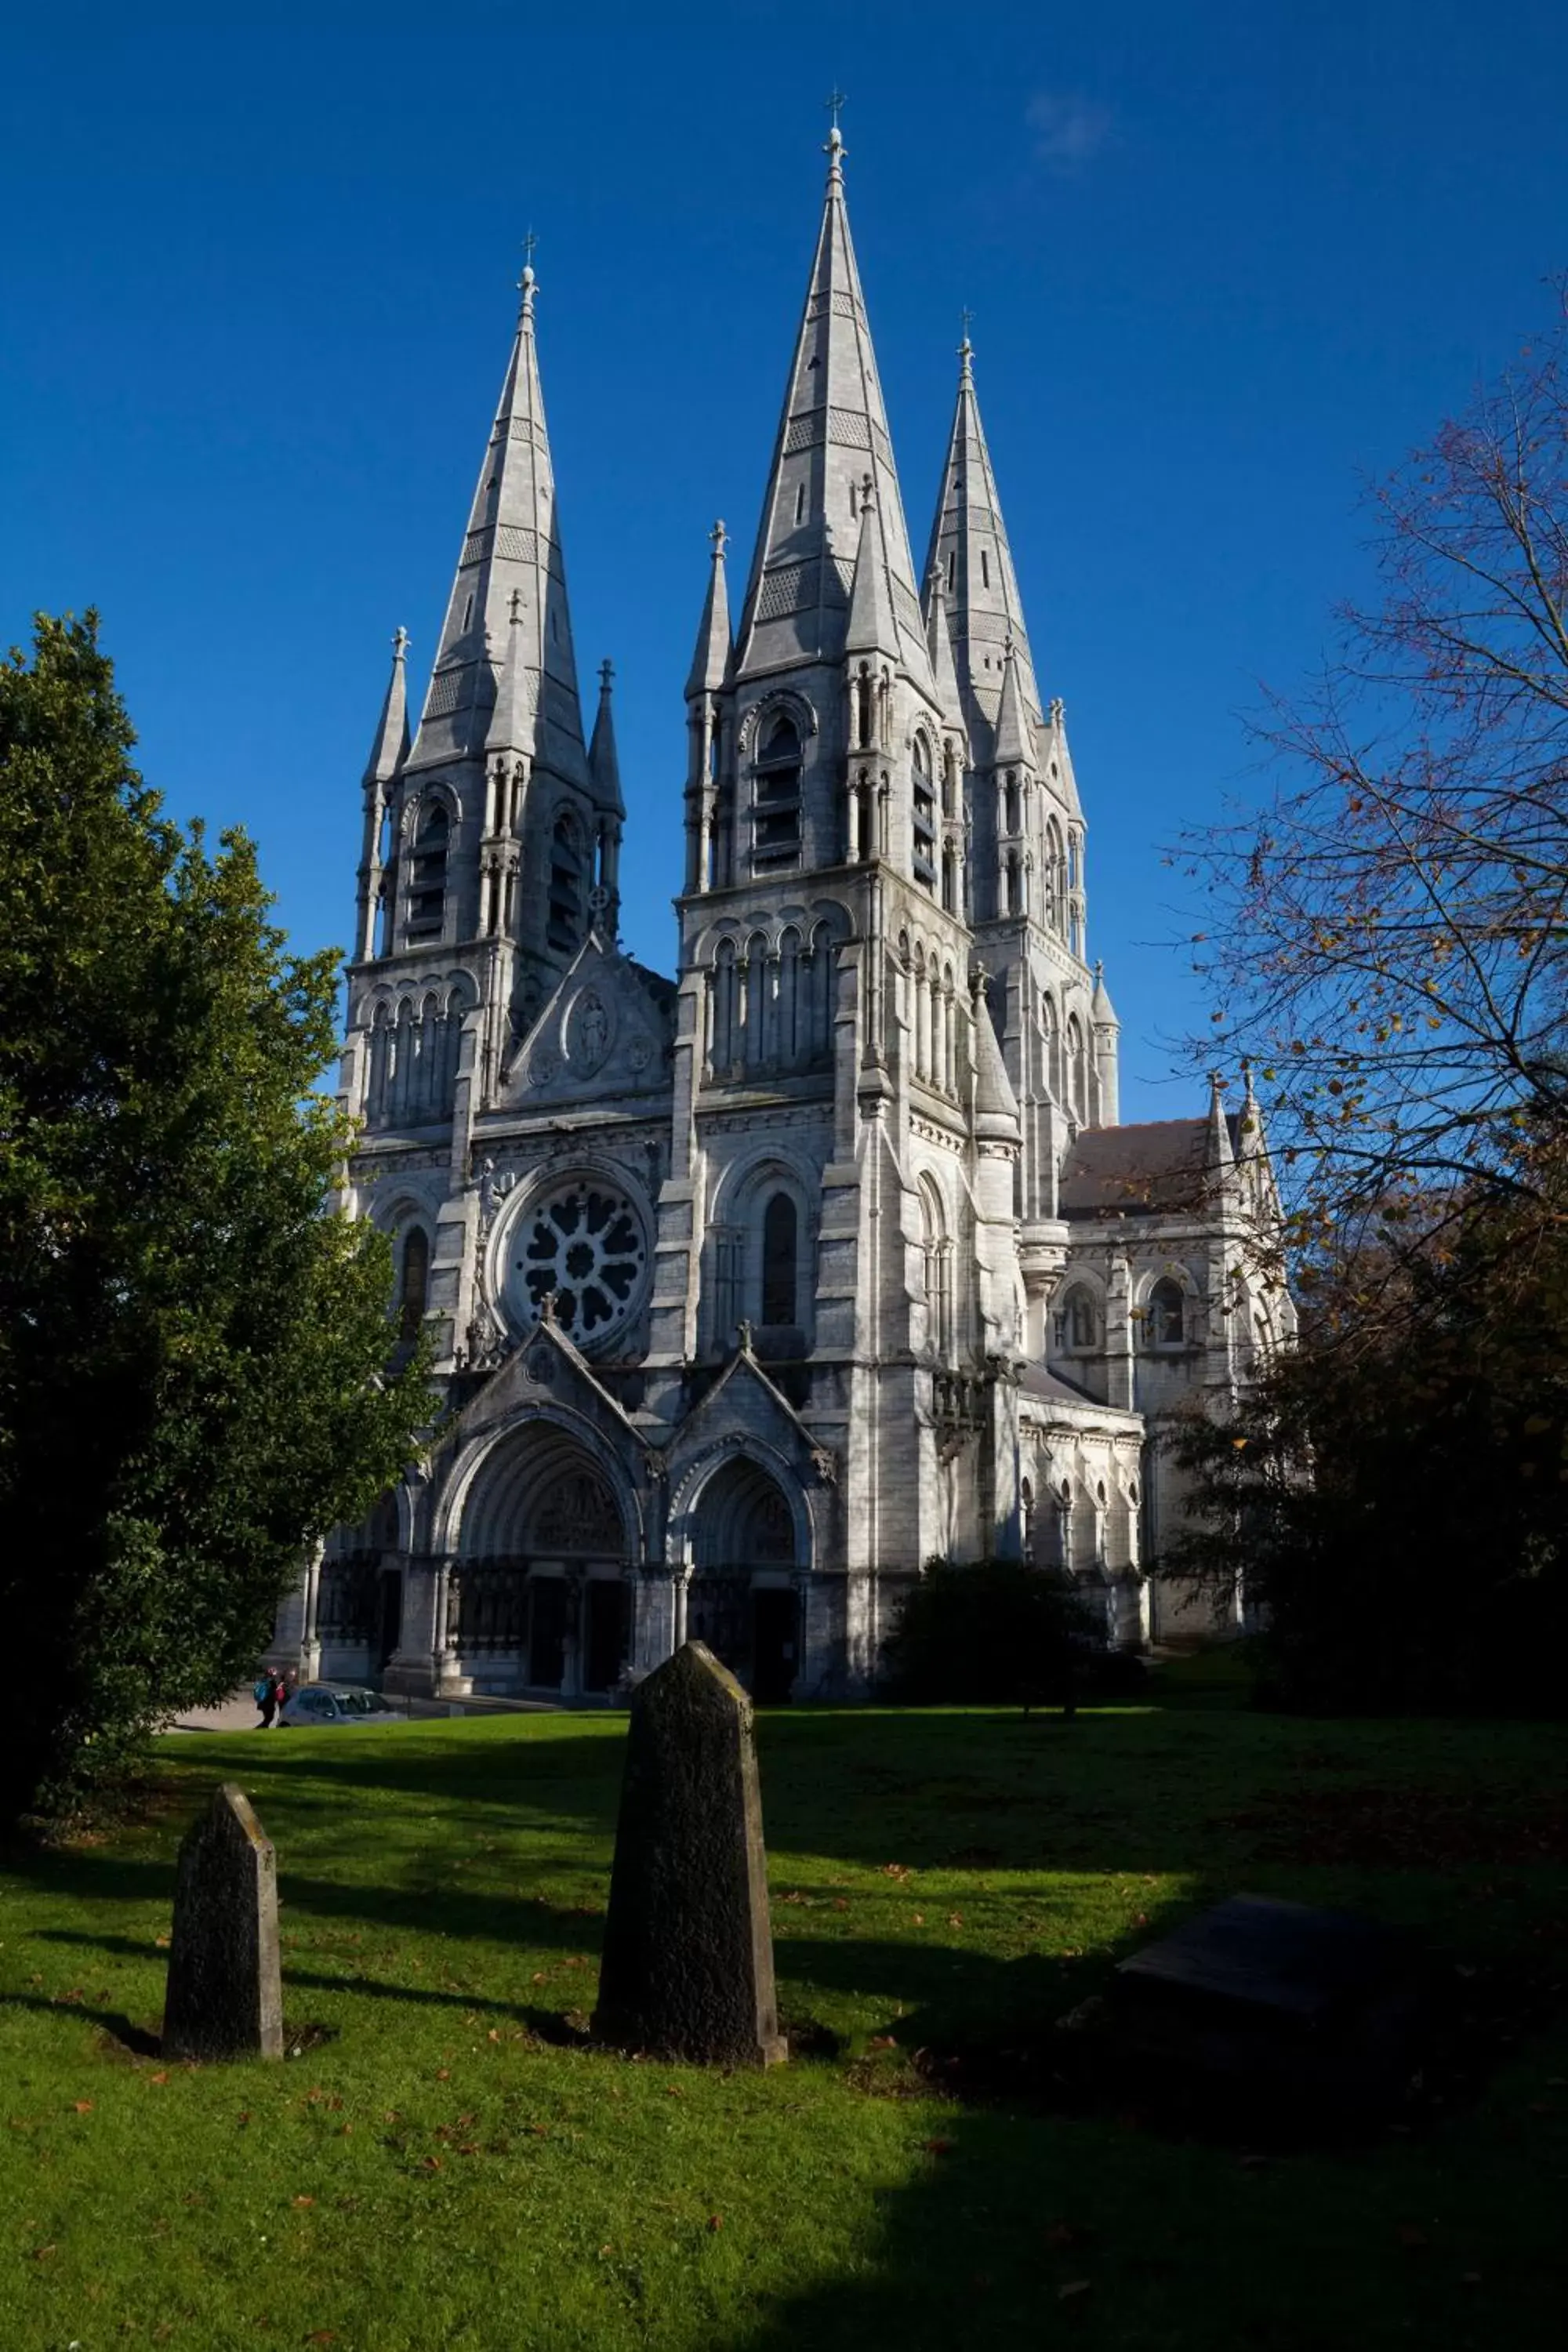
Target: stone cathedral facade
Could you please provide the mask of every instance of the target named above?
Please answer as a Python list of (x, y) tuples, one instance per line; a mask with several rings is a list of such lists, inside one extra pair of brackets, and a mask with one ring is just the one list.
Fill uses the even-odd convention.
[(1143, 1571), (1179, 1502), (1158, 1440), (1163, 1418), (1197, 1396), (1226, 1396), (1288, 1329), (1289, 1305), (1258, 1281), (1248, 1242), (1278, 1212), (1255, 1103), (1142, 1127), (1118, 1124), (1118, 1022), (1088, 937), (1086, 832), (1060, 700), (1041, 694), (965, 341), (924, 567), (916, 571), (847, 219), (837, 131), (750, 571), (734, 604), (724, 527), (715, 527), (686, 697), (685, 861), (673, 980), (638, 965), (617, 945), (623, 818), (608, 663), (585, 726), (540, 372), (531, 268), (423, 709), (409, 732), (402, 633), (368, 771), (342, 1092), (363, 1129), (346, 1201), (393, 1237), (404, 1336), (432, 1324), (446, 1419), (439, 1444), (361, 1528), (339, 1531), (279, 1619), (277, 1653), (306, 1674), (374, 1675), (410, 1693), (526, 1692), (590, 1697), (700, 1635), (767, 1701), (864, 1691), (900, 1596), (928, 1559), (1027, 1555), (1064, 1565), (1098, 1594), (1113, 1640), (1173, 1631), (1174, 1603)]

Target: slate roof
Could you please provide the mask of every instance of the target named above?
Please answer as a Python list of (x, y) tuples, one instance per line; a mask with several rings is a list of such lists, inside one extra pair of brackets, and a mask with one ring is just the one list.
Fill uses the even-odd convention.
[[(1204, 1118), (1082, 1129), (1069, 1150), (1062, 1173), (1058, 1194), (1059, 1212), (1065, 1218), (1168, 1214), (1205, 1206), (1214, 1181), (1208, 1171), (1209, 1122)], [(1239, 1146), (1240, 1114), (1225, 1114), (1234, 1153)]]

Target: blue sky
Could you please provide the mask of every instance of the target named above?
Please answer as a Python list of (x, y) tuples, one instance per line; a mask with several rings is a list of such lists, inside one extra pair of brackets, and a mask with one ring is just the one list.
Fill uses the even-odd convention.
[(1568, 261), (1568, 9), (1518, 0), (1076, 7), (773, 4), (554, 11), (334, 0), (254, 14), (83, 4), (67, 16), (11, 18), (0, 102), (0, 637), (25, 636), (31, 610), (99, 604), (152, 778), (175, 814), (251, 828), (286, 926), (302, 948), (348, 938), (363, 768), (396, 624), (428, 664), (508, 347), (521, 235), (537, 229), (542, 353), (582, 676), (613, 655), (628, 814), (626, 936), (635, 954), (672, 968), (688, 663), (717, 513), (748, 554), (818, 213), (826, 90), (842, 86), (852, 218), (918, 562), (938, 484), (963, 305), (1043, 692), (1063, 694), (1089, 824), (1089, 927), (1123, 1022), (1124, 1117), (1172, 1116), (1189, 1106), (1171, 1041), (1205, 1013), (1168, 940), (1195, 926), (1160, 847), (1258, 783), (1240, 714), (1310, 670), (1365, 564), (1358, 481), (1395, 461), (1547, 314), (1546, 278)]

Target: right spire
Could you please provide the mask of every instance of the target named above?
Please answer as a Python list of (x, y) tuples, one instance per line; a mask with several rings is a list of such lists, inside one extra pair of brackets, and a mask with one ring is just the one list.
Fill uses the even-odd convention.
[(955, 407), (945, 467), (931, 532), (926, 575), (941, 572), (959, 688), (978, 766), (989, 766), (994, 758), (1005, 683), (1012, 669), (1030, 721), (1037, 726), (1042, 713), (1019, 592), (977, 401), (966, 315)]

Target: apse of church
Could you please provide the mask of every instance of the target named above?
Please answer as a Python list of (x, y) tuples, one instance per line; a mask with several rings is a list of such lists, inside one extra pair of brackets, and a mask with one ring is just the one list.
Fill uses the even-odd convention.
[(412, 730), (402, 631), (367, 768), (342, 1097), (362, 1129), (343, 1201), (393, 1238), (399, 1340), (430, 1324), (444, 1419), (439, 1442), (362, 1528), (338, 1530), (280, 1617), (276, 1652), (305, 1674), (376, 1675), (408, 1693), (521, 1692), (604, 1699), (698, 1633), (767, 1700), (864, 1692), (901, 1593), (932, 1557), (1032, 1556), (1067, 1568), (1102, 1605), (1109, 1639), (1138, 1643), (1174, 1622), (1171, 1601), (1143, 1565), (1179, 1505), (1158, 1442), (1163, 1421), (1196, 1395), (1226, 1395), (1289, 1330), (1289, 1305), (1260, 1287), (1248, 1242), (1277, 1210), (1255, 1102), (1147, 1127), (1118, 1125), (1118, 1021), (1089, 943), (1086, 830), (1060, 698), (1042, 697), (965, 335), (923, 568), (916, 570), (849, 226), (837, 131), (753, 551), (732, 614), (728, 533), (714, 526), (685, 702), (684, 862), (674, 981), (637, 964), (618, 943), (625, 814), (608, 662), (585, 727), (538, 349), (539, 289), (531, 266), (431, 673)]

